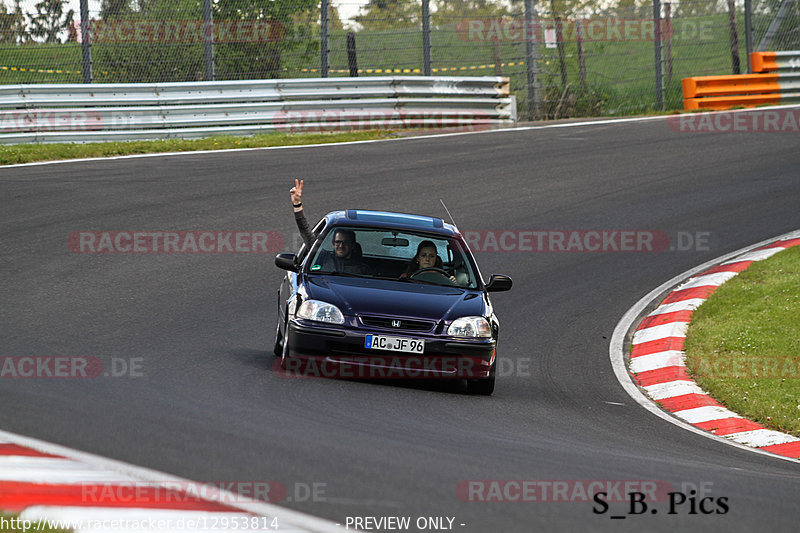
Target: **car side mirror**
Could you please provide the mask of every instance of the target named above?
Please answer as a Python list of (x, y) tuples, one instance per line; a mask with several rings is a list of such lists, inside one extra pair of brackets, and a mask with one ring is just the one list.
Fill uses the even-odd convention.
[(295, 254), (289, 253), (281, 253), (275, 256), (275, 265), (280, 268), (286, 270), (294, 272), (299, 272), (299, 267), (297, 264), (297, 258)]
[(512, 285), (512, 280), (509, 276), (497, 274), (491, 274), (489, 283), (486, 286), (486, 290), (489, 292), (493, 292), (506, 291), (511, 289)]

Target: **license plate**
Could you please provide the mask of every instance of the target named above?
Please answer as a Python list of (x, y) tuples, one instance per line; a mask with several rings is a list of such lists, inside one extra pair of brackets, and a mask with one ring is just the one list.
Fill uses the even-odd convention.
[(424, 353), (424, 340), (411, 338), (367, 334), (365, 341), (365, 347), (369, 349), (376, 349), (414, 353)]

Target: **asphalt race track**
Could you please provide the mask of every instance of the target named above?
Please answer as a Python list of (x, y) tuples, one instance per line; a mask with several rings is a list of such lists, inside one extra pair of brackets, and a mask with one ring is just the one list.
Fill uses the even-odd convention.
[[(668, 424), (636, 404), (616, 381), (608, 356), (609, 336), (625, 311), (651, 289), (693, 266), (755, 242), (800, 228), (800, 155), (796, 134), (680, 134), (660, 120), (333, 146), (81, 162), (0, 169), (0, 299), (0, 356), (88, 356), (123, 375), (82, 378), (0, 378), (0, 428), (200, 481), (278, 481), (288, 489), (285, 506), (345, 524), (347, 517), (451, 517), (456, 531), (796, 531), (800, 520), (800, 465), (727, 446)], [(514, 277), (514, 289), (492, 296), (501, 324), (499, 356), (505, 360), (493, 397), (466, 397), (456, 384), (287, 379), (272, 372), (277, 287), (283, 272), (274, 266), (273, 254), (88, 254), (69, 251), (66, 237), (76, 231), (268, 230), (284, 235), (292, 252), (295, 229), (287, 192), (296, 176), (307, 180), (303, 201), (310, 219), (340, 208), (359, 207), (445, 216), (438, 200), (443, 197), (461, 230), (664, 231), (681, 250), (580, 252), (485, 251), (476, 254), (484, 277), (500, 272)], [(688, 496), (672, 515), (664, 495), (642, 514), (631, 514), (629, 502), (610, 502), (608, 510), (575, 494), (574, 487), (609, 481), (651, 482)], [(540, 481), (524, 501), (466, 501), (465, 483), (498, 479), (478, 486), (506, 488), (499, 499), (519, 497), (508, 480)], [(569, 483), (567, 496), (547, 497), (543, 489), (558, 480)], [(700, 236), (701, 246), (687, 246), (687, 235)]]

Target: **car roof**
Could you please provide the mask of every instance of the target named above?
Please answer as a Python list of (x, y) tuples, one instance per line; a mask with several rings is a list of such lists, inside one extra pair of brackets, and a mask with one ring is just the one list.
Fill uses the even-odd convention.
[(350, 226), (420, 231), (448, 236), (456, 236), (460, 234), (456, 226), (446, 223), (440, 218), (421, 215), (383, 211), (352, 209), (328, 213), (326, 217), (328, 225), (341, 226)]

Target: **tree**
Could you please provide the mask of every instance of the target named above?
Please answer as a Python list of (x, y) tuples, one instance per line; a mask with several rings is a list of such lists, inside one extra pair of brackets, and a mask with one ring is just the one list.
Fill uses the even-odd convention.
[(101, 20), (107, 20), (119, 18), (123, 15), (131, 12), (131, 4), (130, 0), (103, 0), (101, 5), (100, 16)]
[(16, 42), (16, 38), (14, 29), (16, 22), (16, 15), (13, 10), (10, 13), (4, 3), (0, 3), (0, 43), (12, 43)]
[(421, 3), (416, 0), (370, 0), (367, 4), (361, 7), (359, 14), (353, 19), (365, 30), (378, 31), (396, 28), (402, 26), (421, 26)]
[(24, 43), (30, 41), (31, 37), (27, 30), (26, 17), (21, 6), (21, 0), (15, 0), (13, 14), (11, 20), (11, 34), (9, 38), (9, 42)]
[(338, 8), (332, 4), (329, 4), (329, 31), (342, 31), (344, 28), (339, 12)]
[[(203, 12), (204, 0), (103, 0), (100, 13), (101, 24), (96, 25), (94, 48), (95, 73), (106, 77), (104, 81), (127, 82), (191, 81), (204, 79), (205, 70), (205, 53)], [(282, 61), (288, 56), (300, 57), (305, 67), (310, 58), (319, 54), (319, 0), (213, 0), (214, 36), (214, 59), (216, 79), (250, 79), (279, 77), (283, 69)], [(127, 31), (130, 26), (141, 31)], [(335, 27), (337, 17), (330, 20)]]
[(216, 21), (255, 23), (269, 23), (275, 28), (275, 32), (270, 31), (270, 39), (241, 42), (232, 42), (215, 44), (216, 71), (219, 79), (242, 79), (279, 78), (283, 68), (283, 60), (286, 55), (298, 56), (304, 64), (319, 52), (319, 0), (219, 0), (215, 5), (214, 17)]
[[(313, 10), (311, 11), (305, 11), (294, 14), (290, 17), (292, 24), (311, 25), (317, 25), (320, 20), (320, 10)], [(328, 19), (329, 31), (340, 31), (344, 30), (344, 25), (340, 17), (338, 8), (331, 3), (328, 4), (329, 10)]]
[[(92, 24), (94, 69), (96, 75), (105, 77), (104, 81), (119, 82), (145, 82), (192, 81), (203, 78), (204, 68), (202, 33), (202, 0), (105, 0), (101, 5), (100, 20)], [(165, 26), (171, 27), (175, 31), (162, 31)], [(135, 29), (126, 31), (126, 27)]]
[(499, 2), (487, 0), (440, 0), (436, 5), (434, 17), (450, 18), (471, 17), (480, 17), (501, 16), (508, 13), (507, 7)]
[(57, 43), (61, 42), (59, 34), (65, 31), (68, 31), (74, 20), (74, 10), (71, 9), (64, 15), (64, 0), (43, 0), (35, 5), (36, 14), (29, 15), (30, 27), (31, 25), (30, 34), (35, 37), (43, 38), (45, 43)]
[(622, 18), (645, 17), (652, 17), (652, 0), (618, 0), (614, 14), (618, 17)]
[(702, 16), (718, 14), (725, 12), (725, 2), (719, 3), (716, 1), (695, 1), (691, 2), (680, 2), (674, 12), (676, 16), (681, 17)]

